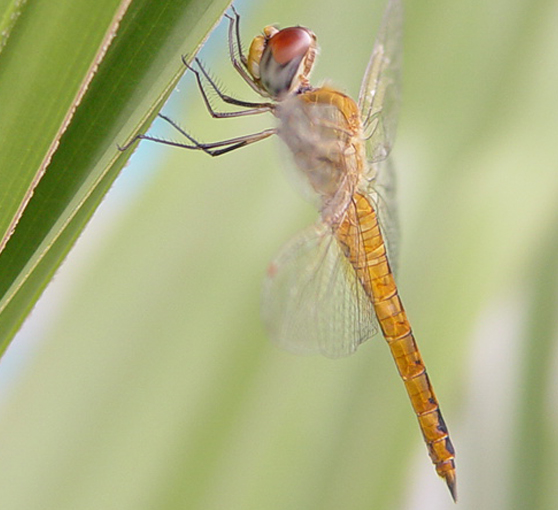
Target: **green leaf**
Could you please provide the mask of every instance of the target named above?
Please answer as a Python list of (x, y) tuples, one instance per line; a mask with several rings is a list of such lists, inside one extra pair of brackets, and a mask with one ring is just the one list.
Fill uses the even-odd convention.
[[(436, 477), (385, 341), (377, 337), (343, 361), (293, 356), (270, 346), (259, 319), (259, 290), (268, 261), (287, 239), (315, 219), (315, 213), (291, 190), (279, 170), (285, 155), (264, 142), (218, 159), (167, 148), (153, 177), (131, 203), (110, 195), (33, 315), (48, 314), (49, 321), (36, 323), (11, 347), (0, 365), (0, 376), (20, 368), (0, 409), (0, 491), (3, 507), (30, 510), (142, 510), (225, 509), (240, 510), (447, 508), (454, 506), (443, 482)], [(456, 448), (459, 508), (547, 510), (556, 507), (558, 462), (555, 392), (556, 290), (556, 134), (558, 130), (558, 38), (554, 0), (406, 2), (403, 115), (393, 151), (397, 168), (402, 235), (399, 279), (400, 291)], [(354, 96), (366, 64), (382, 6), (365, 0), (298, 2), (285, 0), (242, 8), (244, 41), (270, 23), (306, 25), (316, 31), (321, 49), (315, 82), (325, 77)], [(187, 95), (188, 112), (172, 115), (202, 140), (216, 140), (269, 127), (272, 119), (211, 120), (196, 94)], [(243, 91), (212, 55), (203, 58), (233, 94)], [(214, 41), (224, 60), (227, 44), (219, 36)], [(128, 173), (135, 174), (141, 161), (132, 160)], [(127, 139), (136, 128), (135, 123), (117, 140)], [(61, 310), (52, 312), (52, 303), (61, 301)]]
[(32, 2), (25, 5), (1, 55), (0, 78), (0, 103), (5, 105), (0, 122), (0, 199), (2, 203), (0, 222), (4, 243), (9, 240), (0, 257), (0, 352), (4, 349), (107, 191), (131, 152), (120, 154), (115, 143), (124, 143), (134, 133), (148, 125), (173, 89), (184, 70), (179, 55), (195, 53), (226, 6), (225, 1), (158, 1), (110, 2)]
[(0, 72), (0, 101), (2, 105), (0, 160), (0, 202), (2, 206), (0, 213), (0, 252), (3, 249), (55, 150), (60, 138), (94, 73), (94, 68), (102, 59), (104, 46), (108, 45), (129, 2), (117, 0), (95, 2), (95, 7), (88, 8), (88, 2), (33, 2), (7, 5), (2, 15), (2, 24), (6, 30)]

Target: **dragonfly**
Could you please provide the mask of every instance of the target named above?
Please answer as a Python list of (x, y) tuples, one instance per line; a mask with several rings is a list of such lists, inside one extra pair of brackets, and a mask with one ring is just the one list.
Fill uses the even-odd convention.
[[(255, 133), (212, 143), (200, 143), (166, 115), (159, 115), (184, 136), (187, 143), (174, 142), (145, 134), (136, 135), (122, 150), (139, 140), (149, 140), (218, 156), (276, 135), (284, 142), (292, 154), (298, 176), (306, 193), (313, 198), (319, 211), (319, 219), (287, 244), (269, 266), (263, 292), (263, 318), (271, 339), (281, 346), (299, 353), (320, 353), (332, 358), (352, 354), (360, 344), (381, 330), (390, 350), (409, 397), (430, 456), (437, 472), (446, 482), (452, 497), (456, 501), (455, 451), (395, 282), (394, 267), (397, 254), (393, 167), (389, 157), (394, 138), (400, 96), (403, 10), (401, 0), (389, 0), (379, 30), (361, 87), (357, 102), (342, 92), (328, 85), (313, 87), (309, 79), (318, 51), (316, 36), (309, 28), (298, 26), (280, 29), (269, 25), (253, 39), (247, 54), (243, 50), (240, 34), (240, 17), (235, 8), (229, 15), (228, 43), (230, 60), (241, 77), (265, 101), (249, 103), (224, 94), (199, 61), (195, 69), (183, 56), (184, 64), (194, 73), (205, 105), (215, 119), (270, 113), (278, 119), (278, 126)], [(226, 103), (239, 107), (237, 111), (216, 111), (211, 104), (207, 87)]]

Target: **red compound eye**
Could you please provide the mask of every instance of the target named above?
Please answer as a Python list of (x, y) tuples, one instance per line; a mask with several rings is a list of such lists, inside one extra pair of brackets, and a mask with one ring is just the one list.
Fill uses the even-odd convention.
[(299, 27), (289, 27), (281, 30), (270, 39), (268, 43), (268, 47), (271, 51), (273, 58), (278, 64), (283, 65), (295, 59), (303, 57), (308, 51), (312, 43), (312, 37), (306, 28)]

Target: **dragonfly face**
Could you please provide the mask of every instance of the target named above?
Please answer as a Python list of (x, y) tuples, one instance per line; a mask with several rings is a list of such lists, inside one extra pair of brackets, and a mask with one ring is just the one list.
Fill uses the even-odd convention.
[[(436, 471), (446, 482), (454, 499), (456, 495), (455, 453), (437, 400), (400, 297), (393, 272), (395, 253), (392, 237), (396, 230), (393, 203), (393, 168), (387, 161), (394, 138), (401, 77), (402, 6), (400, 0), (389, 1), (361, 87), (358, 103), (345, 94), (331, 87), (313, 87), (308, 81), (317, 53), (316, 36), (304, 27), (292, 27), (281, 30), (271, 26), (253, 40), (247, 57), (243, 54), (240, 42), (238, 13), (229, 17), (229, 52), (232, 64), (249, 86), (261, 96), (272, 101), (256, 103), (237, 100), (221, 92), (198, 60), (198, 70), (183, 62), (195, 74), (205, 103), (214, 118), (226, 118), (271, 112), (279, 121), (279, 127), (219, 142), (202, 144), (193, 138), (169, 118), (161, 115), (187, 139), (187, 143), (172, 142), (141, 134), (132, 140), (148, 139), (217, 156), (277, 134), (289, 147), (300, 173), (319, 200), (319, 220), (285, 246), (270, 266), (263, 293), (263, 318), (270, 336), (278, 344), (293, 351), (337, 357), (351, 354), (379, 329), (386, 340), (406, 389)], [(223, 101), (241, 108), (234, 113), (213, 110), (204, 87), (209, 85)]]
[(256, 36), (252, 41), (246, 63), (248, 71), (261, 90), (262, 94), (278, 101), (282, 100), (287, 96), (309, 86), (308, 79), (314, 63), (317, 52), (316, 35), (305, 27), (291, 27), (280, 30), (273, 26), (264, 27), (263, 35)]

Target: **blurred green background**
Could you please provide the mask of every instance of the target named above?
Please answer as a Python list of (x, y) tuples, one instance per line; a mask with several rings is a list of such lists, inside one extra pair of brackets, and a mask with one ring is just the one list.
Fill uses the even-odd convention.
[[(405, 393), (384, 341), (377, 336), (350, 358), (337, 360), (292, 356), (269, 344), (259, 318), (259, 289), (269, 260), (289, 237), (314, 220), (316, 213), (291, 189), (280, 168), (285, 154), (278, 141), (266, 141), (218, 159), (143, 143), (0, 364), (3, 374), (0, 416), (0, 502), (5, 509), (446, 509), (454, 506), (444, 484), (434, 473)], [(393, 157), (398, 169), (401, 240), (398, 284), (457, 450), (459, 509), (552, 509), (558, 504), (557, 352), (558, 198), (558, 3), (550, 0), (406, 2), (403, 103)], [(321, 51), (313, 82), (325, 79), (356, 96), (385, 4), (360, 0), (289, 2), (239, 2), (245, 46), (265, 24), (304, 24), (317, 33)], [(218, 140), (270, 126), (271, 118), (211, 121), (188, 74), (164, 110), (202, 140)], [(200, 55), (230, 93), (250, 100), (254, 98), (227, 64), (225, 23), (221, 23)], [(149, 133), (171, 135), (157, 122)]]

